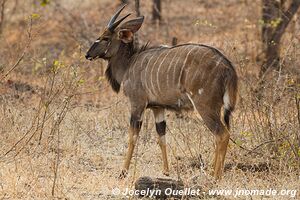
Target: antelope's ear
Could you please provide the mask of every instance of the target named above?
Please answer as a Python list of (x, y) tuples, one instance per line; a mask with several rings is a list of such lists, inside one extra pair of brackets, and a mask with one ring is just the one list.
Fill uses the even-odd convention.
[(128, 43), (132, 41), (133, 39), (133, 34), (139, 30), (144, 20), (144, 17), (142, 16), (128, 21), (121, 25), (119, 29), (118, 34), (119, 39), (123, 41), (124, 43)]

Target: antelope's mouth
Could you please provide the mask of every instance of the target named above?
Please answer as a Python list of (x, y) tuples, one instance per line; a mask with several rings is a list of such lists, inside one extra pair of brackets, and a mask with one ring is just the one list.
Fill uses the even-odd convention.
[(85, 56), (87, 60), (92, 61), (97, 59), (101, 57), (100, 56), (92, 57), (87, 55)]

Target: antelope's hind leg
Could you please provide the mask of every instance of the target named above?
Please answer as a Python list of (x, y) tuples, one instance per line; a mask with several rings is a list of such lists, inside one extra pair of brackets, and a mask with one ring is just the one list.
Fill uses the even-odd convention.
[(213, 165), (214, 169), (213, 175), (216, 179), (220, 179), (222, 175), (224, 167), (224, 163), (230, 136), (229, 132), (225, 126), (222, 122), (220, 117), (220, 107), (222, 106), (212, 106), (199, 103), (201, 102), (196, 102), (196, 108), (203, 120), (206, 125), (214, 135), (215, 137), (215, 142), (216, 146), (215, 149), (215, 153)]
[(216, 138), (216, 148), (215, 155), (214, 172), (214, 176), (216, 179), (220, 179), (222, 175), (224, 168), (224, 163), (228, 145), (230, 135), (228, 130), (227, 129), (223, 124), (222, 127), (220, 131), (216, 132), (215, 136)]
[(163, 167), (163, 174), (167, 176), (169, 176), (169, 168), (167, 155), (166, 140), (165, 134), (166, 132), (166, 126), (165, 115), (165, 111), (164, 109), (156, 108), (154, 109), (152, 109), (154, 114), (156, 125), (156, 130), (158, 134), (158, 143), (160, 147), (162, 153)]

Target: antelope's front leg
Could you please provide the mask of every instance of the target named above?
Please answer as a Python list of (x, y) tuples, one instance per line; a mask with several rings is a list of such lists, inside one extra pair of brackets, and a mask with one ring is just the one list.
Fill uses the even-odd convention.
[(138, 139), (140, 130), (141, 128), (142, 122), (140, 117), (137, 117), (133, 115), (131, 116), (129, 132), (129, 137), (128, 148), (124, 164), (122, 171), (119, 177), (121, 178), (125, 178), (128, 172), (131, 160), (134, 150), (136, 143)]
[(167, 154), (166, 143), (166, 139), (165, 135), (166, 131), (165, 110), (163, 109), (153, 109), (153, 111), (155, 118), (156, 126), (156, 130), (158, 134), (158, 143), (161, 149), (162, 154), (163, 166), (163, 174), (167, 176), (169, 176), (169, 170)]

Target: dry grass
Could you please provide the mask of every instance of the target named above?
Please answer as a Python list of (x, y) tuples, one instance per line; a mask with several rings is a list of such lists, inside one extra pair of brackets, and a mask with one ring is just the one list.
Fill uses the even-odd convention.
[[(117, 5), (106, 0), (100, 1), (90, 0), (83, 3), (73, 1), (72, 7), (67, 1), (62, 1), (62, 6), (52, 4), (42, 7), (38, 5), (32, 6), (31, 2), (20, 2), (15, 11), (13, 1), (8, 4), (11, 9), (6, 11), (6, 21), (4, 31), (0, 40), (1, 50), (0, 66), (2, 71), (0, 86), (0, 192), (0, 199), (120, 199), (125, 197), (112, 195), (111, 190), (116, 187), (122, 190), (127, 187), (132, 187), (135, 180), (140, 176), (162, 177), (160, 150), (157, 144), (153, 117), (150, 111), (146, 112), (138, 146), (127, 178), (122, 180), (117, 179), (126, 153), (129, 112), (127, 100), (122, 94), (117, 95), (112, 92), (103, 77), (105, 63), (101, 61), (91, 62), (85, 61), (84, 54), (90, 42), (94, 40)], [(167, 137), (172, 178), (181, 178), (189, 188), (201, 186), (205, 190), (220, 188), (225, 189), (283, 189), (298, 190), (297, 195), (294, 199), (300, 198), (300, 163), (299, 74), (299, 20), (292, 23), (282, 42), (282, 72), (269, 75), (264, 97), (258, 102), (255, 93), (258, 81), (257, 76), (261, 59), (259, 29), (260, 1), (198, 1), (194, 0), (182, 1), (177, 0), (173, 1), (167, 0), (163, 5), (164, 24), (160, 26), (151, 24), (151, 2), (141, 2), (141, 11), (146, 17), (146, 21), (139, 34), (141, 42), (150, 40), (153, 44), (170, 43), (172, 37), (178, 37), (179, 43), (196, 42), (211, 44), (223, 50), (236, 66), (240, 79), (239, 101), (232, 122), (232, 139), (227, 156), (227, 169), (222, 180), (216, 184), (210, 176), (214, 145), (214, 138), (192, 112), (182, 116), (167, 112)], [(28, 40), (26, 32), (28, 25), (28, 16), (37, 12), (41, 17), (33, 16), (31, 44), (24, 57), (13, 72), (6, 77), (2, 77), (16, 62), (20, 58)], [(243, 196), (239, 199), (263, 199), (257, 196)], [(232, 197), (206, 197), (210, 199), (231, 199)], [(269, 198), (278, 199), (286, 199), (290, 196), (278, 196)], [(252, 167), (256, 164), (261, 167)]]

